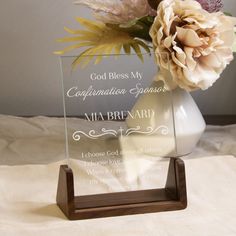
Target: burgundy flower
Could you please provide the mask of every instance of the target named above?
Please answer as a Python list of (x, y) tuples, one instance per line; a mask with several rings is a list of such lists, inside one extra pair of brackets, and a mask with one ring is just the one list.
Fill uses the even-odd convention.
[(223, 5), (222, 0), (195, 0), (197, 1), (202, 5), (203, 9), (204, 9), (211, 13), (214, 12), (220, 11), (222, 9)]

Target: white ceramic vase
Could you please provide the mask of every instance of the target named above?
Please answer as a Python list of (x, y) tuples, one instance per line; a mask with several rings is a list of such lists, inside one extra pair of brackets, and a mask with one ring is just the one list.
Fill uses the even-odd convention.
[[(186, 155), (193, 151), (205, 129), (206, 125), (202, 115), (191, 95), (186, 91), (180, 88), (177, 88), (171, 92), (145, 94), (140, 97), (135, 104), (132, 111), (148, 109), (147, 108), (154, 110), (154, 116), (150, 119), (126, 119), (127, 127), (131, 128), (139, 126), (144, 127), (160, 127), (164, 126), (169, 127), (169, 134), (166, 136), (159, 133), (152, 135), (152, 139), (148, 138), (138, 139), (131, 140), (137, 147), (144, 146), (163, 146), (163, 150), (168, 150), (162, 153), (149, 152), (148, 154), (153, 155), (174, 156), (174, 157)], [(160, 87), (161, 80), (158, 82), (154, 81), (150, 87)]]

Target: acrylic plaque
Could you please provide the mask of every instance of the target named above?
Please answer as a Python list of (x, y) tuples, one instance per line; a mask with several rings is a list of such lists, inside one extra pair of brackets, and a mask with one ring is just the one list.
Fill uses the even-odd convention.
[(160, 188), (164, 187), (168, 171), (169, 157), (174, 157), (176, 150), (176, 145), (172, 98), (171, 92), (166, 89), (161, 81), (157, 81), (158, 68), (156, 65), (154, 55), (147, 54), (131, 55), (94, 55), (94, 61), (88, 63), (92, 56), (84, 56), (78, 66), (73, 66), (78, 58), (71, 56), (61, 57), (64, 110), (65, 114), (66, 154), (69, 167), (73, 170), (76, 195), (83, 196), (107, 193), (113, 193)]

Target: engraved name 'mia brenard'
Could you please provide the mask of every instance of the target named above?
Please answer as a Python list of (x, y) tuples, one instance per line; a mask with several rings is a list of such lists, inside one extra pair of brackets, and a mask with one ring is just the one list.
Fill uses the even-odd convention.
[(85, 112), (85, 117), (87, 121), (106, 121), (104, 120), (112, 121), (110, 120), (121, 121), (127, 119), (142, 119), (149, 118), (149, 119), (153, 118), (155, 114), (154, 110), (150, 109), (141, 109), (143, 110), (127, 111), (109, 111), (104, 114), (105, 113), (99, 112), (95, 112), (90, 114), (86, 113)]
[[(80, 90), (78, 86), (71, 87), (66, 94), (68, 98), (79, 98), (85, 101), (88, 97), (105, 96), (113, 96), (130, 94), (137, 98), (140, 94), (157, 93), (166, 92), (166, 89), (163, 87), (151, 87), (143, 88), (141, 83), (137, 82), (134, 87), (130, 89), (113, 87), (104, 89), (96, 89), (92, 84), (86, 89)], [(92, 139), (96, 139), (105, 136), (112, 136), (116, 137), (121, 136), (127, 136), (135, 134), (149, 135), (156, 134), (157, 132), (163, 135), (167, 135), (169, 132), (167, 126), (161, 126), (155, 127), (149, 126), (144, 129), (138, 125), (138, 126), (126, 129), (122, 127), (116, 130), (112, 129), (102, 128), (99, 130), (90, 130), (86, 132), (80, 130), (74, 132), (72, 136), (75, 141), (81, 140), (82, 136)], [(84, 114), (85, 118), (88, 122), (99, 121), (123, 121), (126, 119), (152, 119), (155, 115), (155, 111), (151, 109), (141, 109), (143, 110), (125, 111), (109, 111), (105, 113), (100, 112), (88, 113)], [(106, 73), (98, 74), (94, 73), (90, 74), (90, 80), (93, 81), (116, 80), (135, 79), (139, 81), (142, 79), (142, 73), (138, 72), (124, 73), (119, 74), (115, 72), (104, 72)]]

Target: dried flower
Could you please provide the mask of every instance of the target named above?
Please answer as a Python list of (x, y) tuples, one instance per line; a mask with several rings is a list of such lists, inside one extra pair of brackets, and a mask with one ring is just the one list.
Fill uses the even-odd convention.
[(195, 0), (198, 1), (200, 3), (203, 8), (204, 9), (211, 13), (213, 12), (217, 12), (221, 10), (223, 8), (223, 4), (222, 0)]
[(148, 15), (155, 15), (156, 13), (149, 5), (147, 0), (93, 0), (78, 0), (74, 3), (84, 5), (94, 10), (96, 18), (106, 23), (116, 24), (120, 24), (127, 23), (130, 21), (141, 18)]
[(232, 46), (234, 42), (234, 32), (235, 18), (227, 16), (220, 12), (214, 13), (210, 13), (204, 10), (199, 3), (193, 0), (163, 0), (160, 4), (157, 11), (157, 16), (151, 28), (150, 33), (155, 49), (157, 61), (161, 70), (158, 79), (163, 80), (169, 88), (174, 88), (178, 86), (189, 91), (197, 89), (208, 89), (220, 76), (220, 75), (233, 58), (232, 50)]
[(96, 64), (100, 63), (104, 55), (109, 55), (114, 53), (118, 55), (121, 53), (122, 47), (126, 53), (130, 55), (132, 48), (142, 62), (143, 61), (143, 57), (141, 53), (142, 49), (149, 53), (151, 52), (147, 44), (137, 38), (132, 37), (126, 32), (122, 32), (116, 29), (111, 28), (102, 22), (93, 21), (78, 17), (77, 20), (83, 28), (78, 30), (74, 30), (67, 28), (64, 29), (72, 36), (61, 39), (57, 41), (66, 43), (71, 42), (75, 42), (76, 44), (66, 47), (64, 50), (56, 51), (55, 54), (62, 55), (72, 50), (78, 49), (86, 47), (83, 52), (79, 54), (72, 64), (73, 68), (79, 65), (83, 67), (87, 66), (94, 58), (95, 65)]

